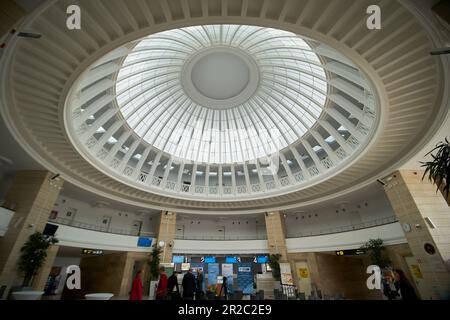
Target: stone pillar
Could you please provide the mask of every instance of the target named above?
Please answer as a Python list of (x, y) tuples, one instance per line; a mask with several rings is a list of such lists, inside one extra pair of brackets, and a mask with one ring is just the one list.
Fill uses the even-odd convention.
[(53, 245), (48, 248), (47, 252), (47, 256), (45, 261), (43, 265), (40, 269), (37, 275), (33, 278), (33, 282), (32, 284), (33, 290), (37, 290), (42, 291), (44, 290), (55, 259), (59, 250), (59, 246), (57, 245)]
[(269, 212), (265, 214), (265, 221), (269, 251), (270, 254), (281, 254), (280, 262), (288, 262), (287, 250), (285, 238), (285, 231), (284, 216), (281, 212), (277, 211), (278, 212)]
[[(63, 181), (61, 178), (51, 179), (53, 174), (46, 171), (21, 171), (16, 173), (11, 186), (5, 198), (5, 207), (14, 209), (15, 213), (8, 230), (4, 236), (0, 238), (0, 286), (6, 286), (5, 292), (8, 292), (11, 285), (21, 285), (21, 279), (17, 272), (17, 265), (20, 255), (20, 250), (31, 234), (37, 231), (42, 232), (48, 220), (49, 215), (59, 194)], [(2, 298), (6, 298), (6, 293), (4, 293)]]
[(148, 270), (148, 264), (147, 262), (149, 258), (149, 253), (145, 252), (127, 252), (126, 255), (125, 265), (124, 266), (122, 279), (120, 287), (119, 296), (124, 298), (129, 296), (129, 292), (131, 291), (132, 282), (134, 278), (135, 274), (138, 270), (134, 270), (134, 265), (135, 267), (136, 262), (140, 262), (142, 270), (141, 278), (143, 283), (143, 294), (144, 296), (148, 295), (148, 286), (146, 283), (146, 273), (144, 272)]
[(160, 258), (161, 263), (170, 263), (172, 260), (173, 241), (174, 241), (176, 225), (176, 212), (162, 212), (161, 215), (160, 223), (159, 227), (157, 245), (158, 245), (160, 241), (164, 241), (165, 244), (163, 248), (161, 253)]
[(450, 209), (441, 193), (436, 191), (436, 186), (422, 179), (423, 171), (401, 170), (392, 174), (390, 178), (386, 180), (385, 191), (400, 223), (406, 227), (410, 226), (411, 230), (405, 233), (412, 253), (416, 259), (421, 271), (423, 279), (423, 284), (417, 288), (422, 299), (450, 299), (450, 268), (449, 264), (450, 258)]

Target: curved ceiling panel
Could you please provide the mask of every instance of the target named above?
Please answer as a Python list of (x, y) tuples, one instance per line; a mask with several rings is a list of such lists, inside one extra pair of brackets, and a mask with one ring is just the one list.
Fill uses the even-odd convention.
[[(184, 212), (211, 213), (246, 213), (289, 208), (320, 201), (361, 187), (398, 167), (423, 147), (448, 113), (448, 95), (443, 90), (449, 86), (449, 57), (433, 57), (428, 54), (435, 47), (443, 47), (445, 38), (425, 20), (422, 14), (407, 1), (334, 0), (330, 1), (297, 0), (275, 1), (216, 1), (156, 1), (144, 0), (78, 1), (83, 9), (82, 30), (66, 30), (63, 18), (70, 1), (46, 2), (18, 28), (42, 34), (40, 39), (11, 37), (0, 59), (0, 110), (10, 131), (23, 148), (47, 168), (60, 173), (63, 178), (83, 188), (117, 200), (141, 206)], [(77, 78), (102, 56), (135, 40), (167, 30), (199, 25), (244, 24), (283, 29), (316, 41), (307, 42), (318, 57), (329, 59), (321, 62), (327, 78), (327, 100), (321, 115), (307, 132), (319, 127), (322, 138), (326, 139), (324, 130), (337, 139), (343, 135), (332, 133), (345, 121), (349, 130), (352, 121), (342, 97), (350, 101), (357, 93), (346, 85), (355, 78), (354, 69), (360, 70), (374, 87), (374, 97), (379, 103), (379, 128), (346, 166), (320, 176), (311, 184), (295, 185), (278, 194), (257, 190), (248, 198), (192, 197), (138, 187), (115, 168), (110, 173), (99, 169), (92, 159), (87, 160), (81, 148), (68, 136), (64, 121), (64, 106)], [(243, 74), (244, 79), (223, 92), (212, 90), (218, 86), (195, 80), (211, 59), (223, 59), (223, 52), (201, 62), (191, 73), (192, 83), (203, 99), (222, 100), (239, 96), (246, 83), (251, 82), (251, 66)], [(306, 139), (311, 149), (320, 144), (313, 135), (305, 134), (285, 158), (301, 165), (302, 154), (309, 157), (302, 171), (307, 172), (323, 160), (307, 150)], [(147, 151), (154, 161), (158, 155), (170, 170), (154, 176), (157, 183), (172, 181), (171, 171), (183, 175), (185, 171), (176, 169), (179, 164), (168, 165), (168, 153), (154, 147), (135, 151), (142, 156), (116, 150), (111, 159), (118, 154), (140, 161)], [(203, 172), (198, 177), (200, 182), (206, 176), (227, 178), (224, 172), (233, 172), (232, 164), (225, 161), (219, 174), (220, 166), (213, 163), (192, 163), (191, 172)], [(129, 126), (121, 114), (115, 99), (115, 78), (97, 83), (112, 89), (99, 104), (109, 104), (111, 113), (125, 121), (120, 128), (124, 133)], [(382, 31), (368, 30), (365, 24), (367, 5), (379, 5), (383, 13)], [(264, 187), (267, 178), (255, 176), (246, 190), (257, 184)], [(118, 58), (127, 56), (133, 49), (134, 45), (115, 53)], [(133, 133), (125, 143), (126, 148), (141, 136)], [(289, 100), (288, 94), (264, 92), (274, 97)], [(246, 174), (246, 166), (233, 167), (235, 174)], [(114, 74), (99, 67), (99, 74)], [(216, 104), (214, 111), (223, 111), (223, 105)], [(228, 56), (225, 60), (245, 58)], [(333, 96), (331, 89), (338, 93), (339, 97)], [(199, 96), (192, 97), (199, 105)], [(294, 149), (301, 156), (296, 160)], [(116, 65), (118, 71), (122, 65), (122, 61)], [(133, 175), (138, 175), (143, 171), (133, 171)], [(268, 79), (275, 82), (280, 76)], [(281, 169), (289, 173), (284, 164)], [(280, 152), (283, 156), (289, 147)], [(139, 148), (147, 147), (144, 142)]]

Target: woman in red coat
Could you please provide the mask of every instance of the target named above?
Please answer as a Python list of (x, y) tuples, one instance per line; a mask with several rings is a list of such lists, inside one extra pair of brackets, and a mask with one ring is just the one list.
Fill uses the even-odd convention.
[(139, 270), (136, 275), (133, 281), (132, 287), (130, 295), (130, 300), (142, 300), (143, 291), (143, 287), (141, 277), (142, 270)]
[(165, 267), (163, 266), (161, 266), (159, 270), (160, 270), (160, 277), (157, 288), (156, 297), (157, 300), (162, 300), (166, 298), (167, 292), (167, 285), (168, 279), (166, 274), (165, 273)]

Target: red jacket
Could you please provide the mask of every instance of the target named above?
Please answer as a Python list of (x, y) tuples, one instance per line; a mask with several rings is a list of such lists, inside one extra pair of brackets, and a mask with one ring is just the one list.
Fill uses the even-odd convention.
[(141, 281), (140, 275), (136, 275), (133, 281), (130, 297), (130, 300), (142, 300), (143, 290), (142, 279)]
[(168, 279), (166, 274), (164, 273), (163, 272), (160, 276), (160, 277), (157, 288), (156, 297), (157, 298), (162, 298), (166, 296), (167, 292), (167, 285)]

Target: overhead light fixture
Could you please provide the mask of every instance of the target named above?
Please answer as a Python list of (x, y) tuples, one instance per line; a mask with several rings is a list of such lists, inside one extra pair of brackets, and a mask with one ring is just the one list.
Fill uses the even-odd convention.
[(429, 53), (432, 55), (440, 55), (449, 54), (450, 52), (450, 47), (445, 47), (441, 48), (438, 48), (434, 50), (433, 50)]
[(381, 185), (385, 186), (387, 184), (380, 179), (375, 180), (381, 184)]
[(37, 33), (25, 32), (19, 32), (17, 35), (17, 36), (22, 37), (38, 39), (42, 37), (42, 35)]
[(53, 175), (50, 179), (50, 180), (54, 180), (58, 178), (60, 175), (58, 172), (57, 174)]

